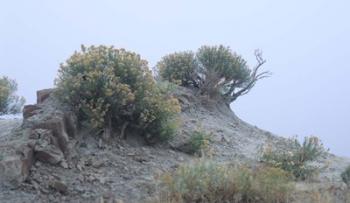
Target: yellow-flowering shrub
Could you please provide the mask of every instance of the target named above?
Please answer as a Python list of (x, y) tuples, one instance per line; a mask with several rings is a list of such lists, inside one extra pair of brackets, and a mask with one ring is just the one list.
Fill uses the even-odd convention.
[(56, 81), (58, 95), (63, 101), (71, 106), (77, 113), (79, 120), (95, 128), (112, 128), (121, 130), (121, 134), (124, 134), (125, 129), (131, 129), (135, 132), (140, 133), (148, 139), (170, 137), (174, 132), (174, 128), (172, 120), (174, 116), (180, 109), (178, 101), (170, 95), (164, 94), (155, 82), (147, 65), (147, 61), (142, 59), (138, 54), (121, 49), (116, 49), (112, 47), (100, 46), (93, 46), (86, 48), (82, 46), (81, 52), (75, 52), (60, 68), (58, 77)]

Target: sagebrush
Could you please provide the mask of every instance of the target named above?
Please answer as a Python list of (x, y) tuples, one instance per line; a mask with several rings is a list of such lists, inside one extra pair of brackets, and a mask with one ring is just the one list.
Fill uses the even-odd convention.
[(80, 52), (75, 52), (65, 63), (61, 64), (58, 78), (56, 79), (57, 93), (62, 101), (70, 105), (76, 112), (81, 122), (83, 122), (96, 129), (104, 129), (110, 133), (112, 127), (120, 131), (120, 135), (124, 137), (127, 130), (136, 131), (148, 140), (161, 139), (165, 139), (171, 137), (175, 132), (175, 123), (173, 119), (176, 113), (180, 111), (180, 107), (178, 101), (169, 94), (164, 93), (164, 90), (158, 87), (148, 67), (148, 63), (137, 54), (123, 49), (117, 49), (113, 47), (101, 46), (92, 46), (87, 48), (83, 46)]
[(202, 130), (196, 130), (191, 134), (189, 142), (189, 153), (193, 154), (197, 153), (201, 154), (205, 152), (204, 151), (208, 149), (210, 141), (211, 141), (211, 134), (209, 134), (205, 132)]
[(190, 52), (178, 52), (176, 53), (175, 53), (164, 56), (160, 62), (158, 62), (157, 67), (162, 78), (163, 79), (182, 86), (196, 86), (198, 85), (195, 76), (197, 67), (197, 63), (195, 59), (194, 53)]
[(314, 177), (322, 168), (316, 165), (314, 165), (311, 163), (325, 156), (328, 151), (324, 147), (321, 141), (316, 137), (306, 137), (302, 144), (296, 139), (292, 140), (289, 150), (281, 150), (273, 149), (270, 147), (265, 148), (262, 154), (261, 161), (271, 166), (280, 168), (293, 174), (296, 179), (303, 180)]
[(270, 72), (259, 72), (260, 67), (266, 62), (261, 56), (261, 52), (256, 51), (256, 58), (258, 62), (258, 65), (252, 69), (249, 68), (246, 61), (239, 55), (231, 51), (231, 49), (222, 45), (217, 46), (201, 46), (196, 53), (190, 52), (179, 52), (165, 56), (161, 60), (157, 65), (160, 75), (163, 79), (171, 81), (186, 87), (191, 87), (197, 89), (202, 94), (215, 98), (219, 97), (224, 99), (228, 103), (235, 101), (238, 97), (248, 93), (253, 88), (257, 81), (268, 76)]

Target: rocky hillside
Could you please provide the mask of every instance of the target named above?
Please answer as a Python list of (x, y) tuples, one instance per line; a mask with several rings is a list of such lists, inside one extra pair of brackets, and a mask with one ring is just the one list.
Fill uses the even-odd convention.
[[(78, 128), (75, 116), (55, 100), (51, 90), (38, 91), (38, 104), (25, 106), (22, 120), (0, 120), (0, 202), (122, 202), (129, 203), (150, 201), (152, 196), (157, 194), (157, 177), (164, 172), (175, 170), (181, 164), (191, 162), (199, 157), (188, 154), (188, 143), (192, 132), (196, 129), (200, 129), (211, 134), (209, 146), (210, 152), (208, 156), (215, 161), (254, 165), (258, 163), (260, 146), (269, 144), (277, 148), (287, 149), (291, 140), (280, 137), (251, 125), (239, 119), (226, 105), (198, 97), (190, 89), (178, 88), (175, 93), (182, 105), (182, 112), (180, 116), (180, 123), (181, 127), (177, 136), (169, 143), (158, 144), (151, 146), (145, 144), (142, 139), (136, 136), (127, 136), (126, 140), (114, 135), (112, 140), (104, 140), (94, 132)], [(330, 154), (325, 159), (314, 164), (327, 167), (318, 178), (307, 183), (299, 183), (292, 202), (349, 202), (349, 192), (340, 178), (340, 174), (350, 163), (350, 159), (338, 157)]]

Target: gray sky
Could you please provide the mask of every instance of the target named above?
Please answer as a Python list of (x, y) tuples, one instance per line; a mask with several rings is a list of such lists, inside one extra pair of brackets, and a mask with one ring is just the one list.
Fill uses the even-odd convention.
[(350, 1), (346, 0), (292, 0), (287, 1), (273, 0), (226, 0), (209, 1), (203, 0), (179, 0), (175, 1), (157, 0), (140, 1), (96, 0), (45, 0), (8, 1), (2, 0), (0, 8), (0, 75), (7, 75), (17, 80), (20, 86), (19, 93), (27, 98), (28, 103), (34, 103), (36, 90), (51, 87), (60, 63), (65, 61), (81, 44), (92, 45), (102, 44), (125, 48), (139, 53), (153, 65), (165, 54), (183, 50), (195, 50), (202, 45), (226, 44), (247, 59), (250, 65), (255, 65), (253, 51), (257, 48), (262, 49), (268, 62), (264, 68), (273, 72), (273, 76), (257, 84), (250, 94), (239, 99), (232, 107), (239, 116), (250, 123), (283, 136), (300, 135), (298, 136), (318, 135), (335, 154), (350, 156), (350, 88), (348, 84), (350, 72), (349, 62), (350, 56)]

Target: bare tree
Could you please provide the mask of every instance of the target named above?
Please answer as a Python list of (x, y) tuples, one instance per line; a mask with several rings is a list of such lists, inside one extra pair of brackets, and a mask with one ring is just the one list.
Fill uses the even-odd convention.
[(232, 81), (230, 85), (229, 86), (229, 90), (225, 93), (225, 97), (228, 104), (232, 103), (233, 102), (239, 97), (244, 95), (250, 92), (250, 90), (254, 87), (258, 80), (269, 77), (272, 74), (268, 71), (259, 72), (260, 68), (266, 63), (266, 61), (262, 56), (262, 51), (260, 50), (255, 50), (255, 52), (254, 53), (257, 61), (257, 65), (254, 67), (250, 73), (249, 80), (247, 81)]

